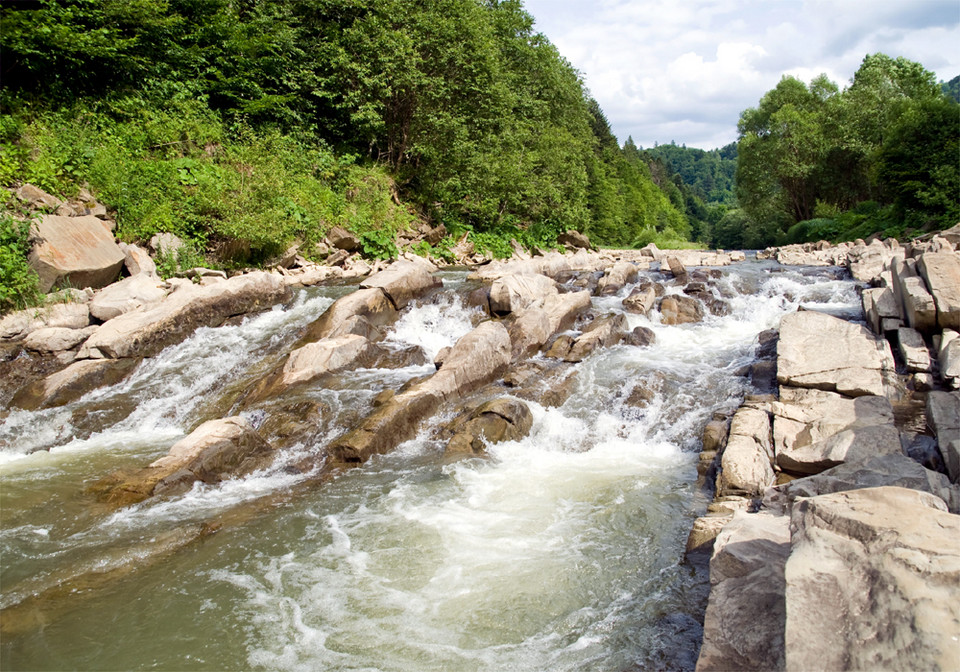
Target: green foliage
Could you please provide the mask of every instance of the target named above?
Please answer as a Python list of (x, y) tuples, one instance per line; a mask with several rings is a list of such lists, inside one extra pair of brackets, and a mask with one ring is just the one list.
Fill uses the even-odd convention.
[(39, 288), (39, 278), (26, 259), (30, 249), (29, 239), (30, 223), (19, 221), (7, 213), (0, 215), (0, 314), (13, 310), (23, 309), (40, 303), (42, 298)]
[(208, 267), (208, 262), (193, 241), (184, 241), (184, 245), (172, 252), (161, 251), (156, 257), (157, 273), (164, 279), (173, 277), (180, 272), (199, 267)]
[[(737, 186), (739, 203), (758, 240), (774, 241), (785, 235), (791, 242), (818, 239), (842, 240), (866, 236), (878, 231), (894, 236), (910, 227), (941, 227), (954, 224), (960, 213), (957, 195), (960, 191), (957, 166), (960, 107), (943, 96), (932, 74), (917, 63), (876, 53), (865, 58), (848, 88), (842, 92), (822, 74), (808, 85), (787, 76), (761, 99), (759, 106), (742, 112), (739, 124)], [(872, 212), (861, 212), (860, 203), (876, 203)], [(728, 227), (718, 235), (730, 235)]]
[(388, 230), (382, 229), (377, 230), (373, 230), (362, 233), (360, 237), (362, 248), (367, 256), (380, 259), (386, 259), (395, 258), (399, 252), (391, 234)]

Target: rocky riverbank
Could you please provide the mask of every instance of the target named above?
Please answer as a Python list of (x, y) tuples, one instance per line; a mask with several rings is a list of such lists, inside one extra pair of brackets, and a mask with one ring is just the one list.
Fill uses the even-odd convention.
[[(762, 252), (782, 265), (833, 266), (862, 282), (863, 323), (816, 311), (791, 312), (776, 331), (760, 334), (755, 361), (743, 370), (754, 391), (733, 414), (716, 416), (704, 429), (699, 464), (702, 484), (714, 497), (706, 515), (695, 522), (686, 555), (693, 564), (709, 559), (712, 584), (698, 669), (945, 668), (960, 656), (956, 636), (960, 631), (960, 543), (958, 477), (960, 473), (960, 252), (960, 228), (907, 245), (877, 241), (832, 247), (824, 244)], [(629, 328), (626, 315), (648, 315), (662, 325), (694, 324), (732, 310), (717, 268), (743, 260), (743, 253), (715, 251), (590, 251), (589, 242), (570, 234), (567, 254), (517, 255), (507, 262), (479, 258), (465, 246), (458, 252), (471, 269), (466, 303), (474, 309), (469, 331), (432, 357), (430, 372), (379, 393), (370, 408), (353, 414), (347, 431), (329, 435), (331, 408), (304, 393), (369, 368), (396, 369), (429, 362), (422, 347), (390, 347), (385, 337), (414, 303), (428, 303), (443, 290), (434, 262), (410, 255), (390, 263), (368, 264), (349, 250), (353, 242), (338, 233), (329, 239), (332, 265), (312, 264), (292, 253), (272, 270), (227, 276), (201, 268), (163, 282), (145, 250), (95, 238), (98, 253), (126, 277), (103, 288), (65, 291), (64, 303), (6, 316), (0, 323), (5, 358), (0, 364), (7, 409), (52, 409), (125, 379), (143, 362), (202, 328), (224, 325), (289, 300), (289, 288), (324, 283), (350, 284), (338, 299), (298, 333), (288, 349), (266, 361), (243, 386), (229, 387), (190, 431), (156, 459), (106, 474), (88, 492), (110, 509), (177, 497), (199, 483), (214, 485), (270, 468), (319, 480), (388, 452), (430, 427), (451, 459), (480, 455), (497, 442), (518, 440), (532, 430), (531, 401), (545, 408), (560, 406), (575, 393), (576, 364), (612, 346), (645, 349), (656, 336), (648, 327)], [(80, 574), (59, 579), (45, 592), (63, 599), (71, 585), (90, 585)], [(88, 260), (58, 278), (106, 278)], [(640, 409), (652, 401), (656, 391), (637, 385), (626, 402)], [(23, 626), (15, 608), (2, 618), (5, 633)], [(289, 460), (290, 449), (313, 444), (317, 449)], [(216, 528), (205, 524), (184, 537), (196, 540)], [(148, 563), (151, 550), (137, 547), (138, 562)], [(48, 253), (48, 259), (80, 258), (79, 254)], [(62, 216), (62, 220), (97, 219), (96, 215)]]

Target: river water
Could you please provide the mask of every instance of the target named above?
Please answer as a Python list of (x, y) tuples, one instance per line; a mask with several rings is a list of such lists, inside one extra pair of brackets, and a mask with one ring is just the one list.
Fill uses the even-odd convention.
[[(450, 461), (433, 432), (442, 417), (390, 454), (324, 480), (283, 467), (319, 450), (368, 410), (377, 393), (429, 372), (432, 366), (361, 370), (308, 393), (334, 410), (336, 419), (314, 445), (294, 445), (272, 469), (214, 486), (198, 484), (185, 495), (114, 509), (97, 503), (87, 487), (117, 467), (143, 467), (204, 420), (228, 414), (241, 392), (276, 364), (305, 327), (349, 287), (303, 289), (292, 303), (217, 329), (204, 329), (142, 364), (128, 379), (56, 410), (5, 412), (0, 421), (0, 540), (3, 623), (0, 668), (14, 669), (435, 670), (595, 670), (690, 669), (695, 662), (707, 589), (705, 572), (682, 562), (686, 533), (707, 502), (695, 485), (700, 433), (715, 412), (730, 413), (752, 389), (742, 370), (753, 360), (758, 334), (800, 306), (840, 313), (857, 311), (855, 284), (823, 271), (779, 268), (776, 263), (750, 261), (724, 269), (715, 289), (729, 300), (730, 314), (693, 325), (665, 326), (657, 316), (628, 315), (629, 325), (653, 328), (658, 340), (650, 347), (618, 346), (601, 350), (574, 367), (576, 390), (562, 406), (550, 409), (528, 401), (535, 423), (527, 439), (490, 446), (487, 457)], [(440, 299), (408, 308), (386, 339), (395, 346), (420, 345), (430, 357), (473, 327), (481, 317), (460, 299), (470, 287), (464, 273), (446, 272)], [(656, 391), (648, 406), (637, 407), (626, 402), (637, 385)], [(595, 313), (620, 311), (620, 295), (594, 299)]]

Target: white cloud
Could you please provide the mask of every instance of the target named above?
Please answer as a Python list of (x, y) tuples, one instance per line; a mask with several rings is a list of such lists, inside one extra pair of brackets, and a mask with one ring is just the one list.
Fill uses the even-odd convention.
[(807, 81), (823, 72), (844, 87), (866, 54), (880, 52), (916, 60), (945, 80), (960, 74), (960, 17), (955, 0), (686, 0), (525, 0), (525, 7), (537, 20), (536, 26), (584, 76), (588, 88), (600, 104), (621, 141), (631, 134), (639, 146), (675, 141), (709, 149), (736, 140), (736, 123), (742, 110), (753, 105), (787, 73)]

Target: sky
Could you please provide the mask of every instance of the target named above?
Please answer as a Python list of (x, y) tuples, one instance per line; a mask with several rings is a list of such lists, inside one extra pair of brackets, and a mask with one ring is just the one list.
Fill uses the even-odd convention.
[(582, 75), (589, 92), (600, 104), (621, 144), (630, 135), (641, 148), (673, 142), (708, 150), (737, 140), (736, 126), (741, 111), (752, 106), (785, 75), (794, 76), (807, 83), (822, 72), (844, 89), (867, 54), (880, 52), (918, 62), (945, 82), (960, 74), (960, 0), (523, 0), (525, 8), (535, 19), (535, 29), (544, 34)]

